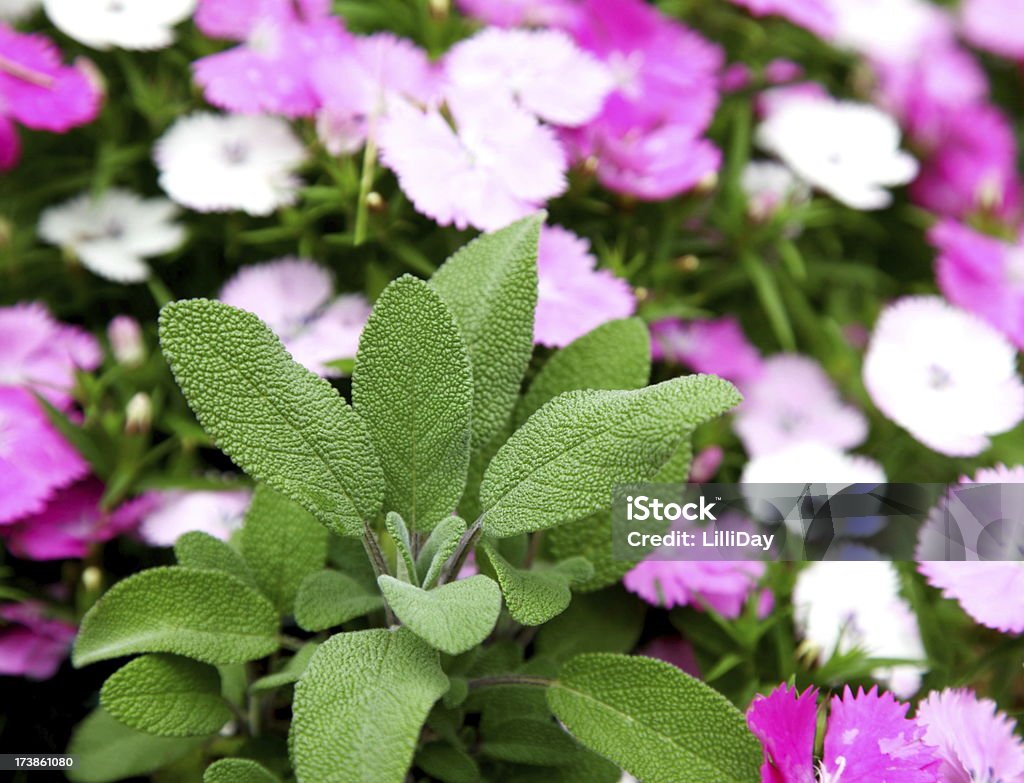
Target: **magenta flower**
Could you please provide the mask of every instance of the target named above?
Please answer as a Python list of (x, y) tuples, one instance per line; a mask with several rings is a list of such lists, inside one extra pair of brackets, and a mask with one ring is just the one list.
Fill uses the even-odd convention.
[[(650, 605), (666, 608), (689, 605), (698, 608), (708, 608), (727, 618), (739, 617), (750, 596), (756, 592), (758, 582), (764, 573), (764, 563), (753, 561), (673, 561), (649, 559), (638, 564), (623, 577), (623, 585), (629, 591), (639, 596)], [(770, 594), (759, 601), (759, 612), (762, 616), (771, 609)]]
[(67, 656), (77, 630), (74, 625), (65, 621), (48, 617), (45, 606), (36, 600), (0, 606), (0, 665), (0, 675), (21, 676), (35, 680), (45, 680), (53, 676)]
[(312, 115), (321, 103), (312, 81), (311, 61), (349, 45), (348, 36), (338, 19), (330, 15), (330, 3), (323, 0), (202, 0), (196, 14), (196, 24), (203, 33), (212, 37), (243, 41), (241, 45), (227, 51), (201, 58), (193, 64), (196, 82), (203, 88), (206, 99), (212, 104), (230, 111), (248, 114), (269, 113), (293, 117)]
[(895, 700), (891, 693), (879, 694), (875, 688), (866, 693), (860, 689), (855, 696), (847, 686), (842, 696), (833, 696), (824, 741), (824, 753), (815, 775), (814, 750), (817, 728), (817, 689), (809, 688), (802, 693), (783, 683), (766, 696), (756, 696), (747, 712), (748, 726), (764, 747), (764, 763), (761, 770), (762, 783), (883, 783), (934, 783), (938, 762), (933, 749), (922, 742), (924, 729), (906, 717), (908, 706)]
[(101, 95), (98, 87), (90, 77), (84, 67), (63, 65), (59, 51), (49, 39), (40, 35), (19, 33), (0, 22), (0, 171), (13, 167), (21, 156), (15, 122), (31, 129), (62, 133), (93, 120), (99, 112)]
[(1019, 783), (1024, 780), (1024, 745), (1015, 732), (1015, 722), (999, 711), (992, 700), (979, 698), (972, 691), (965, 689), (946, 689), (937, 693), (932, 693), (918, 706), (917, 721), (925, 729), (924, 741), (938, 749), (941, 765), (938, 771), (937, 783)]
[(88, 478), (58, 491), (40, 512), (20, 519), (13, 525), (0, 529), (9, 549), (17, 556), (34, 560), (54, 560), (86, 557), (92, 545), (110, 540), (135, 528), (144, 514), (152, 507), (153, 497), (144, 496), (124, 503), (108, 512), (99, 505), (105, 491), (103, 484), (95, 478)]
[(96, 339), (80, 328), (61, 323), (54, 319), (45, 306), (39, 303), (24, 303), (0, 308), (0, 387), (7, 386), (23, 387), (42, 395), (57, 407), (66, 407), (70, 402), (76, 371), (92, 371), (100, 364), (101, 350)]
[(636, 308), (635, 296), (627, 281), (617, 277), (611, 271), (596, 269), (596, 261), (586, 240), (559, 226), (544, 226), (541, 232), (538, 250), (538, 301), (535, 319), (534, 342), (560, 348), (608, 321), (631, 316)]
[(485, 96), (449, 92), (445, 97), (455, 127), (434, 107), (424, 111), (403, 102), (395, 102), (380, 125), (379, 140), (382, 162), (396, 173), (401, 187), (417, 210), (441, 224), (495, 230), (535, 211), (548, 200), (561, 194), (566, 188), (567, 157), (553, 130), (500, 94)]
[(739, 323), (734, 317), (726, 316), (718, 319), (684, 321), (678, 318), (665, 318), (652, 323), (650, 327), (652, 338), (652, 355), (655, 360), (668, 360), (680, 363), (700, 373), (714, 374), (738, 383), (752, 381), (762, 370), (762, 360), (759, 352), (747, 339)]
[(150, 507), (145, 511), (139, 532), (143, 540), (153, 546), (164, 547), (172, 546), (182, 534), (193, 531), (200, 531), (226, 541), (232, 533), (241, 527), (245, 513), (251, 500), (251, 492), (247, 490), (217, 490), (213, 491), (168, 491), (153, 494)]
[(835, 26), (835, 17), (828, 0), (731, 0), (734, 4), (745, 8), (753, 15), (758, 17), (769, 16), (779, 16), (796, 25), (804, 28), (823, 38), (829, 38), (833, 33)]
[(792, 354), (779, 354), (764, 361), (761, 374), (753, 380), (740, 386), (745, 399), (737, 411), (734, 427), (751, 457), (779, 451), (796, 443), (813, 442), (841, 449), (850, 449), (862, 443), (867, 435), (867, 422), (862, 413), (842, 400), (835, 386), (820, 365), (808, 357)]
[(42, 511), (54, 492), (85, 475), (88, 469), (83, 459), (54, 429), (37, 402), (28, 391), (10, 387), (0, 387), (0, 529), (27, 515)]
[(458, 5), (464, 12), (481, 20), (492, 26), (503, 27), (514, 27), (522, 25), (538, 27), (569, 27), (582, 15), (577, 0), (458, 0)]
[(936, 264), (936, 272), (939, 288), (950, 302), (977, 315), (1008, 336), (1017, 347), (1024, 349), (1024, 246), (1020, 243), (1009, 243), (981, 234), (962, 224), (947, 219), (934, 226), (928, 234), (929, 241), (939, 252)]
[(1024, 6), (1016, 0), (964, 0), (961, 6), (962, 31), (967, 40), (976, 47), (1010, 59), (1024, 60)]

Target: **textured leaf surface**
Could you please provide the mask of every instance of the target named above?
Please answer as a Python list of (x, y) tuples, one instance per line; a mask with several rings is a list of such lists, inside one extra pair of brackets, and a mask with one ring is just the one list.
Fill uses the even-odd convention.
[(278, 783), (278, 778), (257, 762), (249, 759), (235, 758), (227, 758), (216, 761), (207, 768), (203, 777), (203, 783)]
[(271, 604), (253, 589), (228, 574), (182, 567), (165, 567), (147, 570), (129, 577), (114, 585), (84, 616), (73, 651), (73, 663), (78, 666), (134, 653), (161, 652), (178, 654), (211, 664), (238, 663), (263, 657), (277, 650), (277, 616)]
[(258, 485), (241, 532), (241, 549), (260, 589), (272, 602), (281, 614), (291, 614), (300, 584), (307, 575), (322, 570), (326, 561), (328, 533), (309, 512), (295, 502), (265, 485)]
[(511, 616), (519, 623), (529, 626), (541, 625), (564, 611), (569, 605), (572, 597), (570, 585), (591, 578), (594, 570), (584, 558), (571, 558), (551, 568), (526, 570), (515, 568), (497, 552), (496, 548), (485, 544), (484, 551), (493, 569)]
[(105, 783), (148, 774), (177, 760), (199, 747), (205, 742), (204, 738), (161, 737), (137, 731), (120, 723), (99, 707), (88, 715), (74, 730), (67, 752), (78, 757), (75, 766), (67, 773), (69, 780), (79, 783)]
[(293, 361), (275, 334), (253, 314), (217, 302), (199, 299), (174, 302), (164, 307), (160, 316), (160, 342), (177, 382), (204, 429), (243, 470), (304, 506), (328, 527), (342, 534), (362, 535), (362, 521), (374, 517), (381, 508), (384, 487), (383, 474), (364, 423), (328, 382)]
[(479, 237), (452, 256), (434, 275), (431, 282), (453, 313), (470, 355), (474, 387), (472, 444), (475, 451), (486, 445), (511, 416), (523, 376), (533, 349), (533, 326), (537, 295), (537, 245), (544, 214), (539, 214), (522, 220), (497, 232)]
[(383, 600), (377, 592), (370, 592), (364, 585), (346, 574), (335, 571), (322, 571), (307, 576), (300, 586), (295, 603), (295, 619), (298, 625), (305, 630), (315, 632), (334, 627), (383, 607)]
[(432, 777), (444, 783), (480, 783), (480, 772), (475, 760), (463, 750), (446, 742), (432, 742), (423, 746), (417, 754), (416, 759), (417, 766)]
[(548, 702), (556, 717), (587, 747), (609, 759), (646, 783), (759, 783), (762, 757), (760, 745), (747, 728), (743, 715), (719, 693), (667, 663), (649, 658), (598, 653), (578, 656), (563, 666), (557, 683), (548, 689)]
[(280, 671), (265, 675), (252, 683), (250, 690), (254, 692), (260, 692), (272, 690), (283, 686), (293, 684), (299, 680), (313, 654), (320, 644), (316, 642), (307, 642), (288, 660)]
[(626, 653), (634, 648), (639, 638), (644, 624), (645, 606), (639, 599), (622, 589), (609, 589), (601, 592), (575, 596), (568, 609), (541, 628), (535, 640), (536, 650), (539, 655), (561, 662), (581, 653), (596, 652)]
[(362, 333), (352, 379), (353, 406), (366, 423), (382, 465), (386, 483), (384, 510), (400, 513), (413, 530), (427, 530), (454, 510), (464, 490), (469, 459), (473, 385), (467, 349), (452, 314), (436, 291), (426, 283), (408, 275), (395, 280), (382, 292)]
[(647, 384), (651, 368), (650, 336), (646, 326), (638, 317), (608, 322), (587, 333), (553, 355), (541, 368), (517, 407), (517, 420), (521, 424), (548, 401), (565, 392), (584, 389), (639, 389)]
[(549, 719), (519, 718), (499, 723), (489, 730), (481, 746), (481, 754), (494, 759), (532, 765), (557, 766), (575, 761), (578, 746), (574, 738)]
[(448, 517), (437, 526), (424, 544), (417, 559), (417, 572), (423, 574), (421, 585), (425, 590), (434, 586), (446, 561), (453, 555), (457, 548), (460, 538), (466, 531), (467, 527), (464, 520), (458, 517)]
[(388, 532), (396, 547), (396, 571), (400, 580), (418, 584), (416, 563), (412, 553), (412, 546), (410, 533), (401, 515), (394, 512), (390, 512), (386, 515), (385, 524)]
[(253, 574), (240, 554), (229, 544), (201, 531), (191, 531), (182, 535), (174, 544), (175, 557), (179, 565), (197, 569), (219, 571), (233, 576), (253, 587), (257, 587)]
[(481, 486), (485, 532), (500, 538), (547, 528), (591, 514), (610, 505), (613, 486), (649, 480), (668, 459), (696, 424), (722, 413), (741, 400), (732, 384), (713, 376), (696, 375), (678, 378), (636, 391), (578, 391), (566, 393), (547, 403), (508, 440), (492, 461)]
[(481, 643), (492, 631), (500, 613), (501, 593), (497, 584), (487, 576), (477, 575), (428, 590), (404, 583), (390, 576), (382, 575), (378, 579), (381, 590), (395, 614), (405, 626), (432, 646), (449, 654), (459, 654)]
[(424, 721), (433, 705), (449, 687), (438, 661), (438, 654), (406, 629), (391, 630), (375, 630), (338, 634), (320, 646), (295, 689), (294, 716), (291, 731), (291, 752), (298, 780), (303, 783), (403, 783)]
[(205, 736), (219, 731), (233, 715), (221, 696), (220, 675), (214, 667), (184, 658), (168, 655), (145, 655), (126, 664), (107, 679), (101, 691), (101, 703), (108, 714), (131, 728), (162, 736)]
[(556, 767), (536, 767), (520, 766), (505, 773), (501, 783), (618, 783), (623, 777), (619, 767), (578, 744), (575, 753), (570, 762)]

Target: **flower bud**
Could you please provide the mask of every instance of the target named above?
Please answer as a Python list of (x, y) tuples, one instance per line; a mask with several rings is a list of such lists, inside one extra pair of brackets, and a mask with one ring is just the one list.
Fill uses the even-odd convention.
[(107, 334), (114, 357), (120, 363), (130, 366), (138, 366), (145, 359), (146, 351), (142, 335), (142, 331), (138, 321), (129, 316), (121, 315), (114, 318), (108, 326)]

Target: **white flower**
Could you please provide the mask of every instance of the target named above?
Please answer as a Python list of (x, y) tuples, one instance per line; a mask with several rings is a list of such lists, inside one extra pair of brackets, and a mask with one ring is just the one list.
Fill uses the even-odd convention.
[(870, 58), (892, 62), (913, 60), (927, 55), (927, 45), (952, 35), (951, 15), (926, 0), (827, 0), (834, 17), (833, 42)]
[(232, 532), (240, 528), (252, 495), (248, 490), (212, 491), (175, 491), (160, 492), (157, 508), (145, 516), (139, 528), (140, 535), (149, 545), (167, 547), (173, 545), (182, 534), (192, 531), (201, 531), (222, 540), (227, 540)]
[(43, 0), (46, 13), (55, 26), (68, 36), (92, 48), (104, 50), (113, 47), (137, 50), (151, 50), (167, 47), (174, 42), (173, 27), (191, 16), (196, 6), (196, 0)]
[[(899, 576), (892, 563), (880, 561), (825, 561), (812, 563), (799, 573), (793, 595), (796, 627), (813, 651), (826, 657), (859, 649), (872, 658), (888, 658), (921, 661), (925, 656), (916, 619), (909, 604), (899, 593)], [(918, 690), (923, 670), (919, 665), (907, 664), (874, 669), (873, 676), (883, 682), (900, 698), (908, 698)]]
[(38, 231), (43, 240), (72, 251), (84, 266), (96, 274), (116, 282), (133, 283), (145, 280), (151, 272), (144, 259), (166, 253), (178, 247), (186, 237), (183, 227), (172, 221), (179, 209), (165, 198), (144, 199), (129, 191), (113, 188), (94, 198), (91, 194), (83, 194), (65, 203), (48, 209), (41, 215)]
[(800, 204), (808, 201), (810, 190), (806, 183), (797, 178), (788, 167), (773, 161), (750, 161), (744, 169), (741, 176), (741, 186), (747, 198), (749, 214), (756, 220), (763, 220), (770, 217), (783, 206)]
[(880, 110), (867, 104), (810, 98), (794, 98), (780, 103), (758, 128), (757, 141), (762, 147), (778, 156), (800, 177), (851, 207), (858, 209), (876, 209), (886, 207), (891, 201), (891, 196), (885, 188), (909, 183), (917, 174), (917, 164), (914, 158), (899, 149), (900, 131), (894, 119)]
[(200, 112), (179, 118), (156, 143), (154, 157), (160, 173), (159, 184), (177, 202), (201, 212), (224, 212), (238, 209), (254, 215), (268, 215), (281, 206), (294, 203), (300, 180), (291, 172), (306, 159), (306, 151), (284, 119), (264, 116), (222, 115)]
[(741, 482), (755, 484), (787, 483), (798, 484), (823, 484), (835, 491), (845, 486), (858, 483), (883, 483), (887, 480), (882, 466), (869, 458), (853, 454), (847, 454), (836, 448), (816, 441), (804, 441), (770, 453), (757, 456), (749, 460), (742, 473)]
[(1005, 338), (986, 323), (936, 297), (907, 297), (889, 306), (878, 320), (865, 358), (863, 376), (867, 390), (880, 410), (928, 447), (950, 456), (975, 456), (989, 447), (988, 437), (1009, 430), (1024, 418), (1024, 385), (1016, 371), (1017, 351)]
[(17, 22), (27, 18), (37, 10), (41, 5), (42, 0), (0, 0), (0, 20), (10, 22)]

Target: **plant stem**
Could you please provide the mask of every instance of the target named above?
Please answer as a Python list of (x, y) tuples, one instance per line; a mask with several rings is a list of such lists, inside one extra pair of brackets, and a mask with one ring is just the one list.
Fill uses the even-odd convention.
[[(376, 576), (388, 575), (389, 572), (385, 558), (374, 533), (368, 522), (363, 520), (364, 531), (362, 539), (364, 547), (374, 569)], [(395, 625), (397, 621), (389, 605), (385, 602), (384, 606), (387, 622), (389, 626)]]
[(555, 679), (534, 675), (507, 674), (483, 677), (469, 680), (468, 686), (471, 690), (488, 687), (507, 685), (523, 685), (539, 687), (548, 687), (555, 683)]
[(482, 527), (482, 514), (462, 535), (455, 551), (445, 564), (438, 579), (438, 585), (446, 584), (457, 576), (470, 552), (474, 547), (481, 533)]
[(368, 216), (368, 197), (374, 180), (377, 149), (372, 124), (368, 134), (363, 157), (355, 222), (353, 243), (356, 247), (364, 242), (367, 234)]

